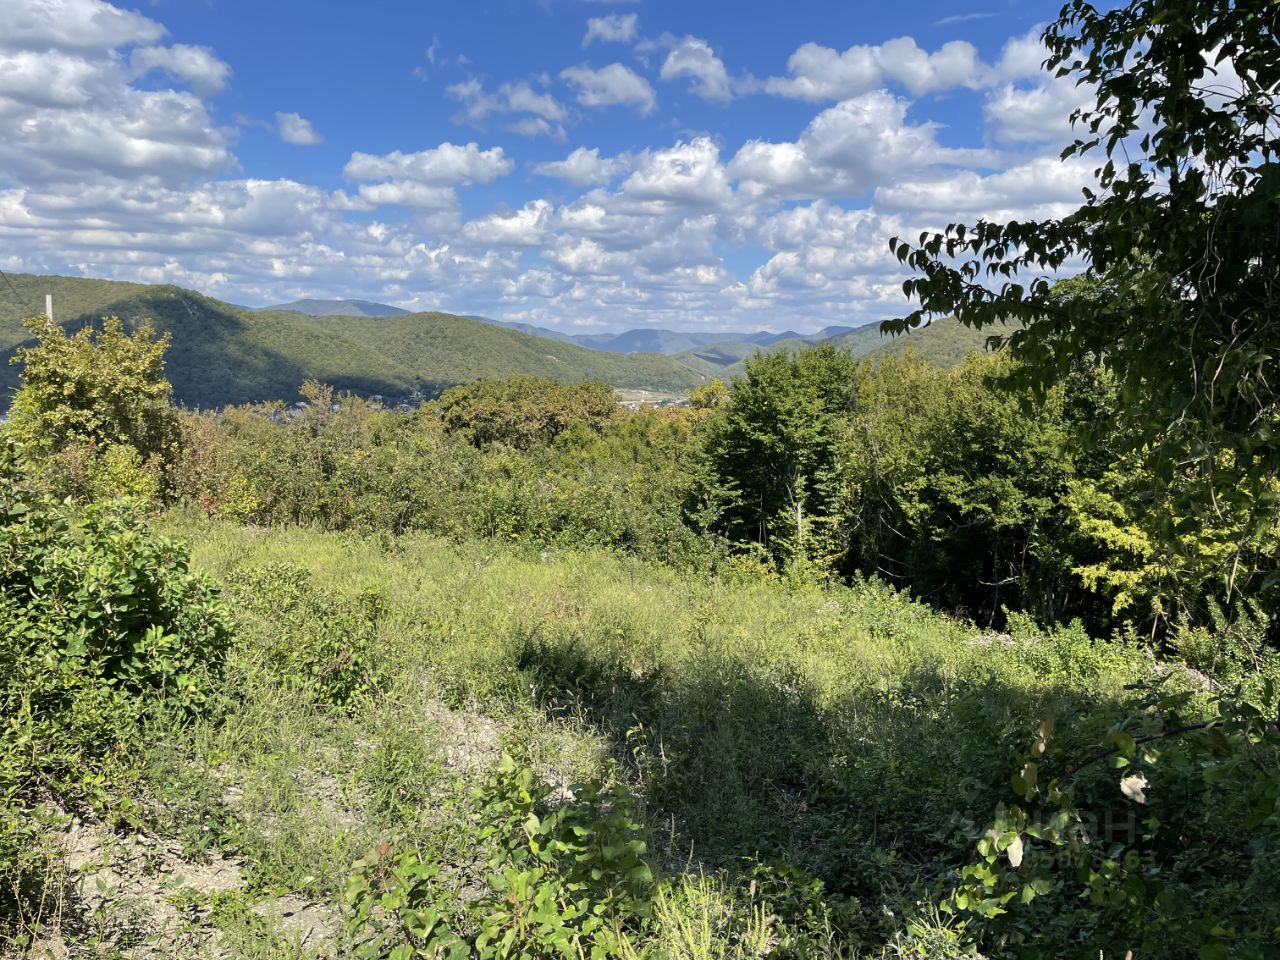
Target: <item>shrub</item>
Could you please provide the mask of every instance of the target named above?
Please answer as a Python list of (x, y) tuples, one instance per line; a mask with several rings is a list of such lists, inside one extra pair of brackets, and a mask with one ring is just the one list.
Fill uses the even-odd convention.
[(290, 564), (278, 562), (236, 573), (229, 582), (240, 609), (261, 619), (267, 628), (263, 633), (259, 659), (262, 669), (279, 677), (283, 687), (303, 690), (320, 703), (340, 708), (349, 708), (378, 689), (382, 672), (377, 642), (377, 627), (385, 609), (385, 598), (380, 590), (371, 587), (352, 600), (333, 600), (314, 587), (306, 570)]
[(461, 435), (478, 447), (502, 445), (523, 449), (550, 442), (566, 432), (578, 428), (588, 434), (602, 430), (615, 415), (618, 404), (611, 388), (607, 384), (591, 382), (569, 385), (536, 376), (519, 375), (500, 380), (483, 380), (446, 390), (436, 406), (447, 433)]
[(128, 444), (116, 443), (108, 446), (90, 463), (87, 479), (87, 493), (92, 500), (99, 501), (122, 498), (131, 498), (147, 503), (154, 503), (159, 496), (161, 489), (160, 461), (156, 458), (146, 462), (136, 448)]
[(91, 443), (99, 446), (128, 442), (145, 457), (168, 453), (176, 437), (176, 413), (168, 403), (172, 387), (164, 375), (163, 356), (171, 341), (168, 334), (156, 337), (154, 326), (147, 320), (131, 336), (118, 318), (106, 318), (100, 330), (87, 326), (70, 336), (46, 317), (24, 321), (29, 331), (38, 338), (38, 345), (17, 350), (11, 362), (22, 365), (22, 387), (13, 399), (11, 428), (19, 439), (36, 448), (55, 450), (72, 443)]
[(3, 612), (3, 659), (11, 680), (21, 674), (28, 678), (26, 692), (31, 695), (92, 685), (135, 697), (158, 696), (192, 713), (205, 709), (212, 695), (214, 674), (219, 670), (230, 637), (226, 611), (210, 581), (189, 571), (186, 547), (150, 532), (135, 501), (123, 500), (94, 505), (77, 514), (32, 497), (11, 479), (0, 479), (0, 608)]
[(158, 337), (148, 320), (130, 334), (118, 318), (106, 318), (99, 329), (89, 325), (70, 336), (46, 317), (24, 321), (39, 343), (16, 350), (11, 362), (22, 364), (22, 387), (14, 397), (6, 433), (22, 446), (29, 470), (42, 476), (45, 486), (60, 497), (103, 499), (118, 496), (137, 496), (149, 500), (160, 494), (163, 465), (174, 459), (179, 439), (177, 412), (169, 404), (171, 387), (164, 375), (163, 356), (170, 343), (168, 334)]
[(189, 571), (186, 548), (150, 532), (132, 501), (111, 502), (76, 513), (34, 494), (19, 469), (12, 442), (0, 446), (0, 804), (0, 833), (18, 842), (0, 841), (0, 881), (16, 897), (0, 907), (0, 923), (29, 888), (23, 878), (42, 872), (41, 860), (27, 855), (36, 848), (36, 800), (107, 802), (112, 778), (126, 768), (132, 753), (126, 746), (153, 707), (192, 715), (210, 709), (230, 635), (226, 611), (210, 583)]
[(625, 929), (649, 916), (655, 887), (652, 871), (643, 859), (646, 849), (628, 792), (595, 782), (570, 786), (563, 802), (556, 802), (557, 789), (536, 779), (533, 771), (504, 756), (493, 776), (473, 796), (487, 860), (485, 891), (477, 898), (463, 901), (450, 888), (436, 866), (425, 863), (413, 852), (391, 858), (389, 845), (383, 845), (358, 865), (347, 890), (351, 929), (358, 943), (357, 957), (409, 960), (416, 958), (603, 958), (620, 955)]

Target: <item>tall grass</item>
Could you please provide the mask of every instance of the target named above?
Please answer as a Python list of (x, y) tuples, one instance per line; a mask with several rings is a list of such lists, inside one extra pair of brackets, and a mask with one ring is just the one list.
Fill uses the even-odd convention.
[(692, 576), (594, 550), (541, 551), (419, 538), (358, 537), (293, 528), (268, 531), (178, 516), (167, 519), (168, 531), (192, 542), (194, 567), (225, 583), (240, 638), (228, 665), (228, 710), (221, 718), (153, 730), (141, 791), (157, 797), (151, 827), (237, 852), (254, 892), (291, 891), (334, 904), (355, 858), (382, 842), (450, 866), (458, 891), (479, 881), (470, 791), (507, 752), (554, 784), (594, 778), (625, 784), (639, 798), (655, 861), (677, 882), (663, 894), (641, 954), (683, 956), (791, 956), (746, 947), (770, 938), (757, 888), (783, 878), (789, 900), (828, 912), (806, 922), (831, 942), (831, 953), (888, 950), (914, 922), (911, 907), (967, 855), (967, 830), (988, 817), (1027, 734), (1044, 715), (1097, 736), (1118, 714), (1121, 688), (1150, 669), (1144, 653), (1122, 644), (1101, 644), (1072, 629), (1046, 633), (1018, 620), (1010, 634), (988, 635), (873, 582), (822, 591), (758, 580)]

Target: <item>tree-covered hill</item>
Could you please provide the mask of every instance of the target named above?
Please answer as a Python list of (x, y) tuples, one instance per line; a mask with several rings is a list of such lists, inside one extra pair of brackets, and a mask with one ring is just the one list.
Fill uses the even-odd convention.
[[(987, 350), (987, 340), (994, 335), (1008, 335), (1015, 327), (1001, 327), (979, 330), (964, 326), (952, 317), (937, 319), (929, 325), (898, 336), (881, 336), (877, 345), (869, 353), (877, 358), (903, 354), (909, 350), (936, 366), (950, 368), (960, 364), (971, 355)], [(851, 345), (841, 339), (833, 341), (839, 345)], [(879, 335), (879, 324), (870, 327)]]
[[(174, 286), (152, 286), (86, 279), (18, 275), (11, 278), (17, 291), (0, 298), (0, 360), (7, 361), (29, 337), (19, 320), (34, 309), (42, 313), (45, 293), (53, 293), (55, 318), (65, 326), (76, 327), (117, 314), (129, 328), (150, 317), (159, 331), (172, 333), (173, 343), (167, 355), (167, 370), (178, 402), (200, 407), (295, 398), (302, 382), (310, 377), (359, 394), (402, 398), (417, 392), (433, 394), (449, 386), (483, 377), (534, 374), (565, 382), (599, 380), (618, 387), (680, 392), (702, 383), (706, 377), (680, 361), (656, 355), (618, 355), (604, 353), (449, 314), (425, 313), (378, 317), (335, 316), (315, 317), (292, 311), (250, 311)], [(17, 368), (5, 362), (0, 372), (5, 407), (19, 381)]]
[(286, 303), (254, 309), (264, 312), (290, 311), (315, 316), (403, 316), (412, 311), (386, 304), (356, 299), (302, 299)]
[(793, 335), (764, 344), (744, 340), (713, 343), (679, 354), (677, 358), (697, 370), (713, 377), (726, 378), (743, 374), (745, 361), (758, 353), (793, 352), (807, 350), (820, 343), (826, 343), (849, 351), (855, 358), (866, 356), (878, 358), (899, 355), (911, 350), (920, 358), (940, 368), (953, 368), (973, 354), (984, 352), (988, 337), (997, 331), (977, 331), (962, 325), (949, 317), (896, 337), (882, 334), (879, 323), (871, 323), (851, 329), (829, 328), (844, 331), (825, 337), (826, 331), (810, 336)]
[(98, 315), (107, 305), (147, 291), (149, 287), (145, 284), (84, 278), (9, 273), (7, 283), (0, 282), (0, 350), (6, 353), (15, 345), (28, 339), (29, 335), (20, 322), (23, 317), (44, 312), (46, 295), (53, 295), (55, 317), (61, 321), (86, 315)]

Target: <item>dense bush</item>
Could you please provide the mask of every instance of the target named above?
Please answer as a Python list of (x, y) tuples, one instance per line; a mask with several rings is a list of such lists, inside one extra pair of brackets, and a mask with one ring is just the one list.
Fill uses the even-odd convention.
[(143, 719), (157, 708), (190, 716), (209, 710), (218, 696), (217, 678), (230, 637), (226, 611), (209, 581), (189, 571), (186, 549), (149, 531), (136, 504), (121, 500), (90, 506), (80, 513), (51, 503), (28, 488), (11, 444), (0, 445), (0, 802), (0, 836), (20, 838), (16, 845), (0, 841), (0, 873), (5, 895), (21, 889), (21, 874), (39, 866), (26, 859), (26, 831), (36, 820), (30, 810), (38, 801), (56, 800), (66, 804), (108, 800), (112, 775), (130, 764), (127, 743), (136, 736)]
[(22, 364), (22, 386), (14, 397), (4, 431), (24, 453), (28, 472), (41, 478), (42, 485), (60, 498), (70, 496), (80, 500), (129, 495), (153, 498), (162, 490), (165, 468), (175, 455), (179, 437), (177, 413), (170, 404), (171, 387), (164, 374), (164, 354), (170, 343), (168, 335), (156, 337), (153, 326), (145, 322), (130, 335), (116, 317), (104, 319), (100, 329), (89, 325), (71, 335), (43, 316), (25, 322), (38, 341), (35, 346), (18, 349), (11, 361)]
[(919, 595), (988, 623), (1000, 620), (1002, 606), (1031, 610), (1048, 622), (1091, 613), (1096, 603), (1072, 569), (1079, 547), (1063, 500), (1069, 482), (1080, 466), (1068, 448), (1072, 431), (1060, 392), (1052, 394), (1028, 417), (1015, 398), (991, 389), (986, 379), (1007, 365), (1003, 357), (978, 357), (946, 373), (907, 356), (859, 370), (857, 407), (844, 452), (841, 514), (847, 524), (848, 567), (908, 585)]
[(447, 433), (464, 437), (480, 448), (500, 444), (522, 449), (549, 443), (570, 429), (598, 432), (608, 424), (619, 408), (611, 387), (602, 383), (563, 384), (541, 377), (516, 376), (500, 380), (484, 380), (446, 390), (434, 407)]
[(559, 433), (554, 441), (520, 449), (500, 442), (478, 450), (468, 436), (449, 436), (433, 407), (411, 415), (381, 411), (349, 396), (331, 405), (313, 403), (287, 413), (278, 408), (237, 408), (218, 414), (188, 415), (184, 420), (184, 456), (173, 476), (178, 494), (212, 514), (260, 524), (296, 523), (366, 531), (420, 531), (453, 538), (479, 536), (543, 546), (559, 543), (585, 543), (621, 549), (648, 558), (684, 564), (714, 556), (717, 547), (688, 522), (697, 462), (693, 417), (679, 412), (646, 411)]
[(907, 356), (856, 364), (831, 352), (813, 351), (793, 357), (775, 354), (748, 361), (745, 375), (715, 408), (694, 440), (705, 450), (706, 526), (721, 531), (744, 554), (758, 549), (786, 568), (802, 565), (846, 578), (856, 573), (886, 578), (939, 605), (999, 626), (1006, 608), (1029, 611), (1050, 624), (1081, 617), (1098, 633), (1134, 625), (1149, 635), (1165, 636), (1175, 621), (1209, 623), (1212, 602), (1229, 607), (1242, 596), (1252, 596), (1273, 612), (1279, 596), (1270, 558), (1280, 537), (1280, 520), (1248, 527), (1249, 511), (1230, 501), (1215, 505), (1197, 499), (1195, 486), (1182, 477), (1159, 483), (1143, 470), (1140, 458), (1122, 454), (1132, 438), (1105, 435), (1097, 426), (1113, 420), (1119, 399), (1113, 377), (1087, 365), (1036, 400), (1000, 389), (1014, 365), (1008, 355), (976, 356), (948, 371)]

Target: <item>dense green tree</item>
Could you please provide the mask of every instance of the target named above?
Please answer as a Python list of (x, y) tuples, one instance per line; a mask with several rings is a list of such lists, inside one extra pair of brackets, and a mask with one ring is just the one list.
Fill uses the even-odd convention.
[[(899, 333), (936, 316), (953, 314), (965, 325), (981, 328), (1010, 321), (1022, 325), (1004, 339), (1018, 361), (1007, 380), (1040, 396), (1083, 364), (1098, 361), (1114, 375), (1119, 401), (1113, 410), (1118, 424), (1096, 423), (1151, 470), (1148, 497), (1175, 488), (1183, 501), (1172, 512), (1181, 519), (1170, 534), (1184, 541), (1218, 542), (1222, 528), (1229, 525), (1238, 544), (1265, 539), (1276, 523), (1280, 461), (1280, 220), (1280, 171), (1276, 127), (1280, 88), (1280, 6), (1272, 0), (1137, 0), (1104, 12), (1083, 0), (1072, 0), (1046, 30), (1047, 68), (1096, 90), (1096, 103), (1071, 116), (1081, 136), (1063, 152), (1064, 159), (1099, 155), (1095, 184), (1077, 211), (1059, 220), (953, 225), (914, 244), (895, 239), (891, 246), (901, 260), (922, 273), (903, 284), (921, 308), (884, 326)], [(1054, 287), (1049, 274), (1076, 259), (1088, 265), (1084, 279)], [(1246, 582), (1225, 569), (1222, 576), (1237, 587)]]
[(728, 387), (724, 380), (714, 377), (711, 381), (692, 390), (689, 396), (689, 405), (696, 410), (707, 410), (715, 408), (728, 399), (729, 395)]
[(480, 448), (500, 444), (522, 450), (551, 441), (574, 426), (596, 433), (611, 420), (617, 409), (617, 401), (609, 385), (593, 382), (566, 384), (538, 376), (517, 375), (502, 379), (486, 379), (445, 391), (437, 403), (440, 419), (448, 433), (463, 436)]
[(117, 318), (105, 318), (100, 330), (88, 326), (70, 335), (45, 316), (24, 321), (39, 343), (17, 351), (12, 361), (22, 365), (22, 386), (13, 400), (9, 430), (19, 442), (31, 450), (54, 452), (72, 445), (103, 449), (116, 445), (130, 445), (142, 459), (166, 455), (176, 438), (176, 419), (169, 402), (171, 389), (164, 372), (164, 354), (170, 343), (169, 335), (157, 337), (151, 324), (143, 323), (130, 335)]
[(747, 362), (744, 375), (736, 379), (729, 399), (717, 405), (717, 414), (709, 423), (708, 452), (722, 507), (719, 524), (731, 538), (759, 543), (778, 559), (816, 559), (828, 563), (844, 549), (833, 537), (839, 454), (855, 404), (855, 362), (847, 351), (823, 345), (794, 354), (783, 352), (760, 354)]
[(908, 356), (860, 366), (857, 410), (843, 462), (842, 518), (848, 525), (851, 567), (911, 587), (916, 594), (989, 623), (1002, 617), (1002, 607), (1031, 610), (1048, 622), (1089, 608), (1086, 592), (1073, 568), (1075, 537), (1062, 501), (1076, 467), (1065, 440), (1069, 430), (1061, 388), (1052, 392), (1034, 416), (1026, 416), (1013, 396), (989, 388), (989, 377), (1008, 371), (1009, 357), (979, 356), (948, 372)]

